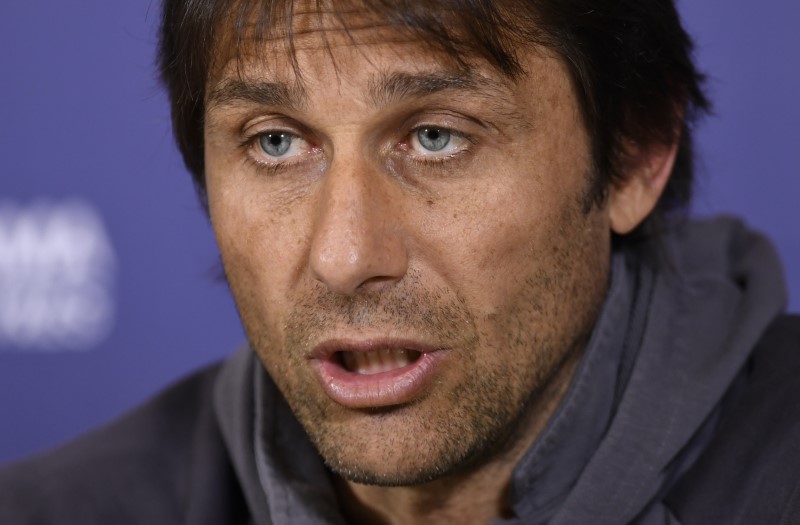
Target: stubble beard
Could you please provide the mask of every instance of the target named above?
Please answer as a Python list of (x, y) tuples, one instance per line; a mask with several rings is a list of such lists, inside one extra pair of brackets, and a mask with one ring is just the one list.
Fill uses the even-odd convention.
[[(330, 470), (350, 482), (382, 486), (413, 486), (476, 469), (503, 455), (524, 436), (531, 445), (530, 428), (541, 429), (565, 390), (598, 316), (608, 285), (608, 240), (600, 236), (587, 211), (577, 205), (566, 210), (543, 237), (554, 240), (551, 245), (532, 249), (531, 258), (540, 257), (538, 267), (519, 281), (514, 298), (488, 319), (475, 319), (465, 300), (450, 290), (427, 287), (413, 270), (386, 292), (348, 297), (334, 294), (318, 283), (304, 297), (300, 297), (282, 326), (270, 325), (271, 316), (255, 288), (228, 278), (250, 343)], [(313, 342), (335, 328), (356, 329), (373, 327), (390, 328), (448, 347), (456, 354), (450, 363), (464, 373), (453, 382), (435, 381), (423, 396), (405, 405), (380, 409), (350, 410), (338, 405), (325, 395), (309, 367), (307, 356)], [(508, 355), (488, 367), (480, 360), (491, 355)]]
[[(382, 486), (412, 486), (427, 483), (447, 475), (464, 474), (503, 454), (521, 434), (540, 404), (543, 391), (571, 355), (580, 348), (585, 336), (580, 334), (567, 341), (539, 336), (533, 318), (547, 318), (544, 305), (537, 303), (533, 296), (552, 295), (542, 292), (558, 280), (541, 272), (524, 283), (520, 292), (528, 304), (500, 323), (495, 332), (508, 334), (493, 351), (500, 352), (512, 347), (511, 356), (518, 356), (522, 347), (532, 354), (530, 362), (521, 367), (512, 359), (499, 369), (481, 366), (478, 350), (492, 335), (480, 332), (464, 301), (443, 290), (426, 290), (413, 272), (405, 277), (403, 285), (383, 294), (345, 297), (332, 294), (321, 287), (298, 303), (285, 324), (283, 345), (270, 336), (273, 330), (257, 329), (243, 317), (252, 345), (326, 464), (334, 473), (351, 482)], [(307, 354), (312, 341), (332, 327), (389, 326), (444, 343), (459, 355), (451, 362), (470, 373), (453, 384), (434, 384), (427, 394), (409, 404), (379, 409), (349, 410), (337, 405), (323, 393), (315, 378), (310, 375)], [(284, 354), (285, 359), (276, 359), (275, 349)]]
[[(296, 372), (309, 369), (305, 356), (313, 342), (334, 327), (345, 327), (355, 330), (368, 327), (390, 327), (398, 333), (421, 337), (457, 352), (458, 366), (475, 370), (479, 339), (474, 320), (461, 299), (446, 296), (445, 290), (426, 290), (412, 271), (400, 285), (388, 292), (350, 297), (335, 295), (320, 287), (299, 302), (285, 325), (286, 338), (283, 345), (287, 366), (272, 370), (268, 364), (267, 369), (325, 462), (332, 471), (347, 480), (364, 484), (387, 486), (409, 486), (428, 482), (452, 470), (453, 465), (463, 464), (488, 442), (494, 441), (498, 420), (507, 419), (507, 414), (498, 414), (498, 406), (507, 413), (509, 389), (500, 378), (485, 373), (482, 380), (466, 385), (452, 385), (443, 391), (436, 385), (423, 397), (407, 404), (382, 408), (351, 410), (337, 405), (324, 394), (314, 378)], [(275, 365), (268, 348), (276, 348), (268, 337), (258, 337), (253, 343), (259, 354)], [(499, 396), (504, 400), (500, 403), (494, 402)]]

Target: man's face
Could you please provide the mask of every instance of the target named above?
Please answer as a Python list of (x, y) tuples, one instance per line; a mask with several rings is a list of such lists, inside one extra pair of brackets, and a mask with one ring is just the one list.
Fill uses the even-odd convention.
[(251, 345), (326, 461), (340, 475), (359, 482), (399, 485), (420, 483), (492, 458), (510, 440), (532, 440), (532, 423), (547, 391), (563, 388), (569, 367), (587, 339), (606, 289), (609, 252), (608, 218), (602, 206), (585, 210), (590, 170), (589, 143), (565, 67), (552, 53), (537, 49), (521, 53), (526, 74), (514, 82), (477, 58), (467, 72), (424, 45), (377, 27), (353, 33), (353, 40), (334, 29), (324, 32), (307, 20), (296, 41), (299, 70), (294, 70), (281, 42), (262, 42), (252, 46), (252, 53), (227, 63), (210, 81), (205, 126), (206, 172), (210, 210), (226, 273)]

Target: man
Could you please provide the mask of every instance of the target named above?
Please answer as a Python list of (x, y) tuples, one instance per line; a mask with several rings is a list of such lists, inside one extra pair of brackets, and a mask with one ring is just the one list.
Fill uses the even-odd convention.
[(671, 211), (686, 203), (691, 185), (691, 124), (708, 106), (674, 7), (668, 0), (606, 3), (541, 1), (419, 3), (167, 0), (164, 11), (159, 61), (170, 98), (177, 142), (211, 217), (230, 286), (252, 349), (190, 378), (116, 423), (48, 455), (11, 467), (0, 475), (0, 511), (9, 523), (459, 523), (578, 524), (800, 523), (798, 389), (800, 322), (781, 313), (785, 300), (779, 265), (769, 243), (731, 219), (698, 224), (681, 221)]

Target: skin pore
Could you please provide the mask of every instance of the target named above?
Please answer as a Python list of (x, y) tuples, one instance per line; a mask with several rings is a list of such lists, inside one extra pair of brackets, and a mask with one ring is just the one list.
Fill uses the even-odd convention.
[[(335, 22), (298, 17), (296, 53), (301, 79), (278, 41), (259, 41), (238, 59), (222, 63), (209, 80), (205, 128), (206, 175), (211, 218), (230, 286), (251, 345), (333, 473), (349, 523), (484, 523), (510, 513), (505, 499), (513, 468), (536, 438), (566, 390), (606, 293), (613, 216), (629, 216), (606, 205), (585, 209), (591, 170), (589, 143), (565, 66), (551, 51), (533, 48), (520, 52), (526, 74), (513, 81), (478, 59), (462, 69), (424, 45), (378, 25), (345, 36)], [(403, 402), (350, 407), (330, 398), (316, 371), (316, 349), (336, 341), (370, 344), (375, 341), (407, 341), (436, 350), (436, 366), (429, 381)], [(627, 206), (625, 198), (614, 195), (611, 207)]]

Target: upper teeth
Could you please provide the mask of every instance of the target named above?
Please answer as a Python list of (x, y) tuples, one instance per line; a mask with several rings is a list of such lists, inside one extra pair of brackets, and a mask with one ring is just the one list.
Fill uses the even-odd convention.
[(412, 350), (400, 349), (383, 349), (364, 352), (352, 352), (348, 351), (342, 352), (342, 361), (346, 369), (353, 372), (364, 375), (370, 375), (393, 370), (409, 365), (418, 352)]

